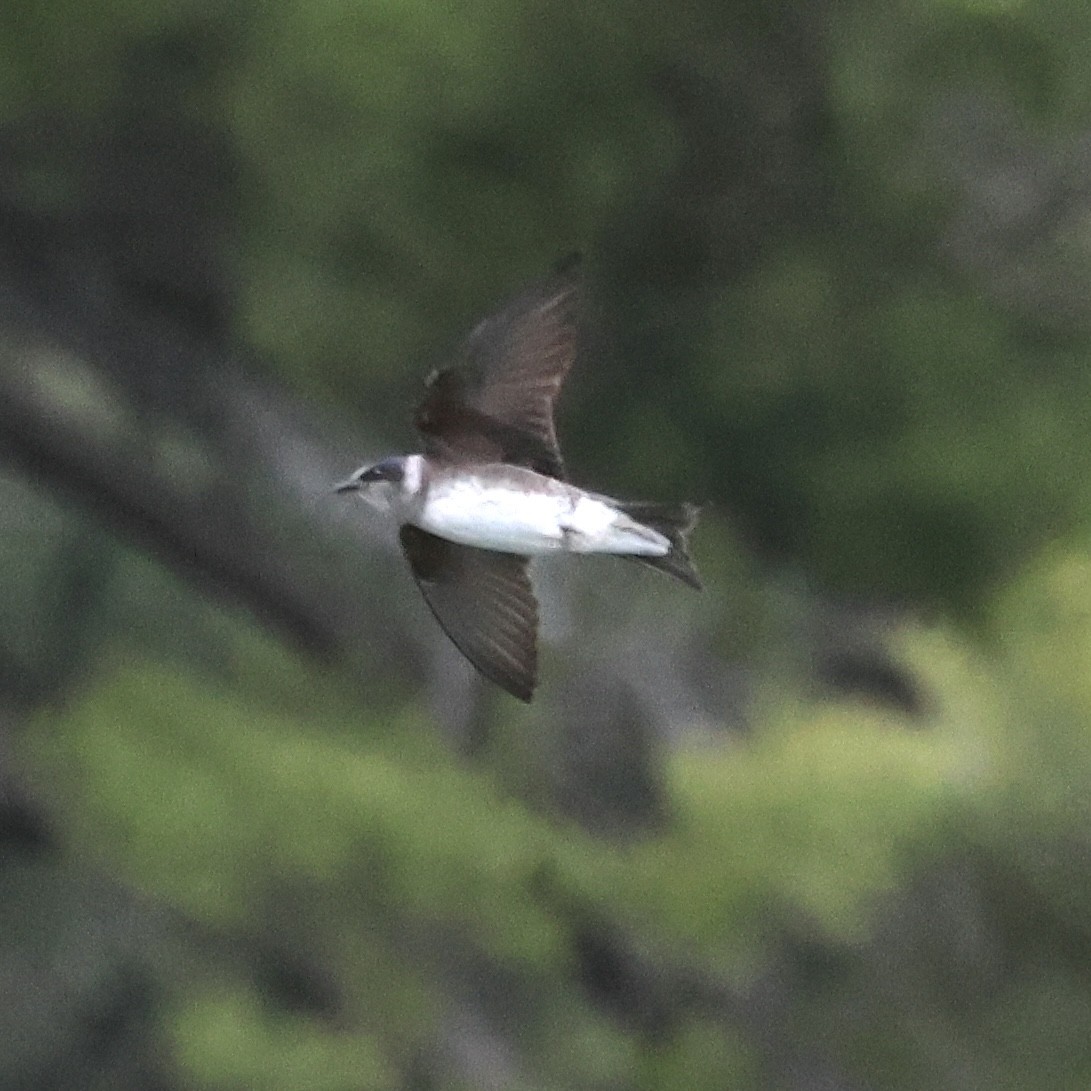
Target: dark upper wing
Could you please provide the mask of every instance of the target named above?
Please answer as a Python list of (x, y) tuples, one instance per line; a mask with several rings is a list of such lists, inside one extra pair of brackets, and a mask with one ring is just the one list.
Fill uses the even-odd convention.
[(552, 277), (521, 294), (500, 311), (482, 321), (465, 341), (463, 361), (429, 377), (427, 394), (416, 412), (415, 423), (434, 449), (448, 457), (503, 461), (523, 465), (558, 478), (564, 475), (553, 422), (554, 403), (576, 353), (580, 281), (573, 258)]
[(536, 682), (538, 609), (527, 571), (528, 558), (456, 544), (406, 523), (400, 530), (401, 544), (425, 600), (445, 633), (479, 672), (517, 698), (530, 702)]

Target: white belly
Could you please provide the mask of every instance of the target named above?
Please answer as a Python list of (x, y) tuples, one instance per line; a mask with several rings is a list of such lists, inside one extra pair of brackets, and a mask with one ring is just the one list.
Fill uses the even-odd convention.
[(604, 501), (575, 489), (528, 492), (471, 480), (448, 484), (432, 491), (423, 510), (413, 519), (416, 525), (439, 536), (466, 545), (524, 555), (537, 555), (568, 551), (661, 556), (669, 552), (669, 542), (662, 535), (633, 521)]

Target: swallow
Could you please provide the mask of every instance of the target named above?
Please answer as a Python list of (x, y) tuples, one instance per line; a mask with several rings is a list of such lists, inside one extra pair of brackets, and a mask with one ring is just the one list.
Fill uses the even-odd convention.
[(701, 583), (688, 551), (688, 538), (698, 515), (697, 505), (622, 501), (575, 486), (567, 480), (555, 430), (553, 406), (577, 354), (581, 279), (572, 260), (479, 323), (465, 340), (457, 362), (430, 375), (413, 421), (423, 440), (423, 453), (391, 456), (360, 468), (334, 490), (355, 494), (394, 517), (399, 526), (400, 543), (420, 591), (443, 631), (480, 674), (523, 702), (531, 701), (537, 682), (538, 605), (529, 574), (530, 558), (551, 554), (612, 554), (644, 563), (700, 590)]

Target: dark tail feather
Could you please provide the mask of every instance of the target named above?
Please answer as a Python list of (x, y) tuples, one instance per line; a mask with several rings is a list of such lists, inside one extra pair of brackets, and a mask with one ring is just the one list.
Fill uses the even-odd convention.
[(619, 509), (635, 520), (667, 537), (671, 546), (670, 552), (663, 556), (628, 555), (634, 560), (674, 576), (697, 590), (702, 589), (702, 584), (688, 552), (688, 536), (695, 526), (700, 508), (692, 503), (670, 504), (637, 501), (618, 504)]

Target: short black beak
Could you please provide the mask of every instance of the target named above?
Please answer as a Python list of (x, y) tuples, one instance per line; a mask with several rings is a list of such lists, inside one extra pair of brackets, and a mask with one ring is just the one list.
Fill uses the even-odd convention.
[(360, 481), (356, 478), (351, 478), (334, 486), (332, 491), (337, 494), (341, 494), (349, 492), (356, 491), (360, 488)]

